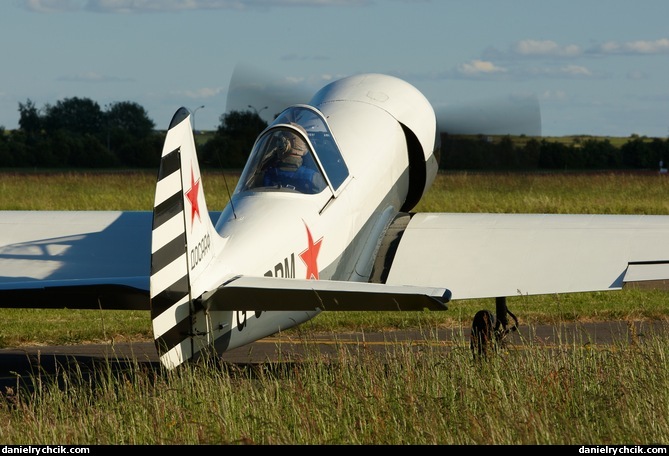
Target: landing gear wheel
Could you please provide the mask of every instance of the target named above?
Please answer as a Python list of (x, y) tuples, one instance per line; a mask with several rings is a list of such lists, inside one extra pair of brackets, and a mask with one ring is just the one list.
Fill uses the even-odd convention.
[[(515, 315), (508, 310), (505, 297), (498, 297), (496, 300), (496, 316), (487, 310), (480, 310), (475, 314), (472, 325), (470, 343), (470, 348), (475, 359), (485, 357), (492, 351), (496, 350), (510, 332), (516, 331), (518, 326), (518, 321)], [(513, 326), (509, 327), (509, 322), (508, 315), (515, 321)]]
[(470, 343), (470, 347), (473, 353), (475, 359), (479, 357), (485, 357), (495, 342), (494, 328), (496, 323), (496, 318), (489, 310), (480, 310), (475, 315), (472, 325)]

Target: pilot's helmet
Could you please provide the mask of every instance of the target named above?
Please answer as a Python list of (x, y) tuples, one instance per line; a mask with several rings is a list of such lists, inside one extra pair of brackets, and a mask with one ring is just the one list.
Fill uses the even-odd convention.
[(306, 142), (302, 138), (297, 135), (293, 135), (291, 145), (292, 143), (291, 153), (296, 155), (303, 156), (307, 153), (308, 149)]
[(284, 171), (295, 171), (302, 165), (303, 157), (302, 159), (303, 154), (299, 150), (300, 147), (299, 140), (295, 134), (291, 132), (285, 132), (287, 133), (281, 137), (282, 143), (279, 152), (279, 164), (278, 168)]
[[(302, 137), (295, 133), (291, 133), (291, 142), (292, 148), (291, 153), (301, 156), (304, 156), (308, 152), (308, 148), (307, 144)], [(290, 124), (295, 127), (299, 130), (306, 136), (306, 131), (301, 125), (294, 123)]]
[(283, 132), (278, 138), (278, 143), (275, 149), (276, 155), (280, 158), (290, 153), (292, 148), (292, 141), (291, 141), (288, 133)]
[[(308, 151), (308, 147), (303, 137), (293, 131), (285, 131), (282, 138), (283, 143), (279, 152), (280, 162), (279, 168), (286, 171), (294, 171), (302, 165), (304, 155), (306, 155)], [(298, 127), (304, 132), (303, 128), (296, 124), (292, 124)]]

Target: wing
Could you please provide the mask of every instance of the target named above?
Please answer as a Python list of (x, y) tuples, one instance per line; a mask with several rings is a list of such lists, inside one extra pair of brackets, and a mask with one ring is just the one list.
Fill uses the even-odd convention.
[(152, 211), (1, 211), (0, 216), (0, 307), (68, 308), (93, 309), (149, 309), (149, 281)]
[(669, 216), (641, 215), (479, 214), (449, 213), (421, 213), (413, 215), (402, 235), (387, 274), (386, 283), (390, 285), (408, 284), (420, 286), (444, 286), (451, 291), (453, 300), (462, 299), (594, 291), (617, 290), (630, 283), (642, 283), (666, 286), (669, 274)]

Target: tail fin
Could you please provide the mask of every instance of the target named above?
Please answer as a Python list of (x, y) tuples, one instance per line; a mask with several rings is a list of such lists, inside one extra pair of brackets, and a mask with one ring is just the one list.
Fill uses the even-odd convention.
[(197, 290), (196, 280), (214, 257), (214, 243), (221, 241), (214, 228), (206, 205), (191, 123), (190, 110), (181, 107), (173, 117), (166, 136), (161, 158), (154, 203), (152, 237), (150, 282), (151, 316), (155, 341), (162, 364), (169, 368), (175, 367), (194, 356), (202, 348), (203, 342), (197, 337), (208, 334), (205, 318), (195, 318), (198, 311), (193, 302), (205, 290)]

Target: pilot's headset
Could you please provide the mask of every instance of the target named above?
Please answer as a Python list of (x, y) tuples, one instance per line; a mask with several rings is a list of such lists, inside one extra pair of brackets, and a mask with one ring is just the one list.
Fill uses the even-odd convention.
[[(291, 154), (297, 155), (301, 157), (307, 154), (308, 150), (308, 146), (303, 137), (293, 133), (291, 143)], [(295, 127), (303, 133), (306, 138), (307, 134), (306, 130), (300, 125), (295, 123), (294, 123), (290, 124)]]
[[(307, 153), (308, 149), (307, 145), (300, 135), (292, 131), (284, 131), (280, 155), (280, 162), (279, 169), (286, 171), (296, 171), (302, 164), (303, 160), (303, 156)], [(300, 125), (292, 124), (298, 127)]]

